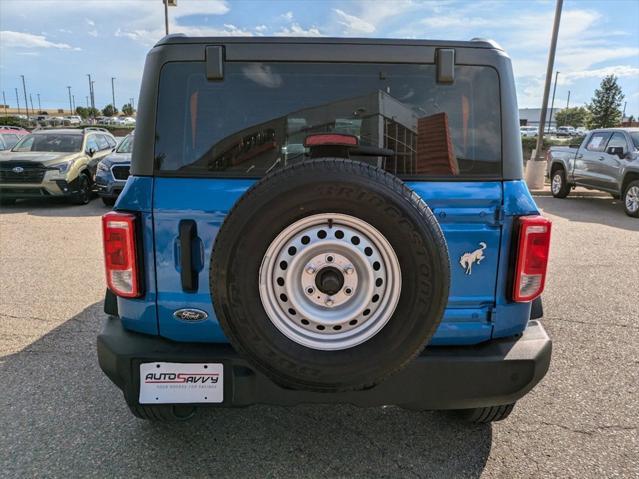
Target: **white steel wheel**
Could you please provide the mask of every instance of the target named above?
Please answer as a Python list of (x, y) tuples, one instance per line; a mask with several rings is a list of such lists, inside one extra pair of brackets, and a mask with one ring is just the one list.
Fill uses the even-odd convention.
[(259, 272), (259, 290), (261, 302), (268, 317), (276, 328), (292, 341), (309, 348), (326, 351), (352, 348), (368, 340), (380, 331), (392, 316), (400, 297), (401, 287), (401, 272), (398, 259), (391, 245), (375, 227), (353, 216), (342, 214), (326, 213), (306, 217), (288, 226), (272, 241), (263, 258)]

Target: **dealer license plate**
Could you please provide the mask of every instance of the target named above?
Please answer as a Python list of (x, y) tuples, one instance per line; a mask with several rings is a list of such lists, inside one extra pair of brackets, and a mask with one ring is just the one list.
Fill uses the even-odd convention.
[(140, 387), (139, 400), (140, 404), (166, 404), (189, 403), (221, 403), (223, 399), (223, 365), (219, 363), (179, 363), (155, 362), (140, 364)]

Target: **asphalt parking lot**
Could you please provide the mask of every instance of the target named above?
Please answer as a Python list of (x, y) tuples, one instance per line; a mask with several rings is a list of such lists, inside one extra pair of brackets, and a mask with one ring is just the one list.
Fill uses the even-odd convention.
[(98, 369), (94, 342), (103, 317), (101, 302), (104, 290), (99, 217), (108, 210), (96, 199), (88, 207), (30, 201), (0, 210), (0, 477), (293, 477), (451, 477), (515, 478), (520, 477), (639, 477), (639, 300), (639, 221), (625, 216), (619, 202), (607, 197), (567, 198), (537, 197), (538, 204), (554, 222), (549, 281), (544, 295), (545, 325), (555, 342), (551, 370), (543, 382), (520, 402), (508, 420), (493, 425), (467, 426), (441, 413), (415, 413), (396, 408), (360, 409), (348, 406), (300, 406), (292, 409), (260, 406), (245, 409), (207, 411), (198, 421), (178, 424), (153, 424), (135, 419), (127, 410), (120, 393)]

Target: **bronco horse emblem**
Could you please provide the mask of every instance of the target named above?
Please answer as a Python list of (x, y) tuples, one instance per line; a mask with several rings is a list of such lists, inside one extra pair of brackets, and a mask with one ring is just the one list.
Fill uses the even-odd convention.
[(465, 274), (470, 275), (472, 272), (472, 265), (476, 262), (478, 265), (485, 257), (483, 252), (487, 246), (483, 241), (479, 243), (480, 248), (476, 249), (475, 251), (463, 254), (460, 259), (460, 264), (465, 270)]

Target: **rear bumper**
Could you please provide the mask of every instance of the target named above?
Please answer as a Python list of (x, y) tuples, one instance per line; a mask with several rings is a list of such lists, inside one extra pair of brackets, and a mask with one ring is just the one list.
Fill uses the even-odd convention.
[(180, 343), (124, 330), (118, 317), (112, 316), (107, 319), (97, 342), (99, 364), (108, 377), (122, 390), (128, 403), (137, 404), (139, 391), (139, 364), (146, 362), (164, 361), (171, 362), (218, 362), (224, 364), (224, 402), (213, 407), (239, 407), (254, 404), (293, 405), (304, 403), (346, 403), (362, 406), (396, 405), (418, 409), (460, 409), (513, 403), (532, 389), (545, 375), (549, 366), (552, 346), (551, 341), (539, 322), (531, 321), (520, 337), (495, 340), (475, 346), (451, 347), (429, 347), (408, 366), (382, 383), (368, 390), (333, 393), (324, 393), (286, 389), (276, 384), (254, 368), (227, 344)]

